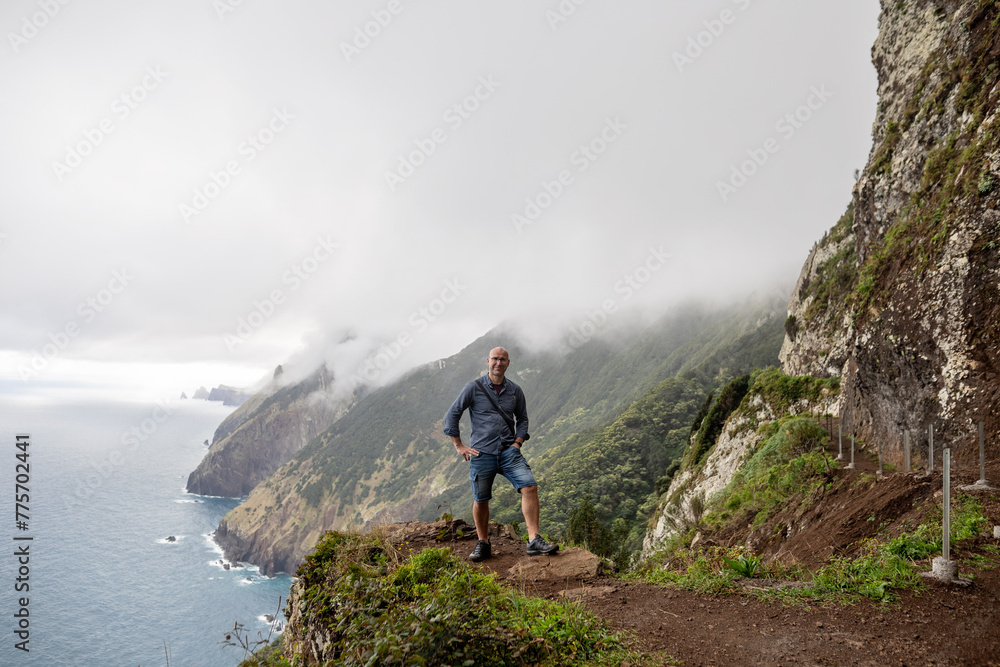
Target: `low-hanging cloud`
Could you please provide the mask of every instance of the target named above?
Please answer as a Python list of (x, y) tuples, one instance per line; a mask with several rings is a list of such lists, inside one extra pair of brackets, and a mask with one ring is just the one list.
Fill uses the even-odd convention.
[[(56, 375), (65, 361), (242, 368), (241, 378), (262, 377), (286, 360), (303, 374), (323, 362), (341, 378), (380, 384), (420, 363), (451, 354), (503, 321), (543, 346), (588, 337), (612, 322), (659, 312), (679, 302), (792, 282), (811, 243), (836, 220), (849, 200), (852, 173), (867, 157), (875, 99), (874, 71), (868, 60), (878, 12), (877, 3), (716, 2), (456, 3), (375, 0), (350, 4), (300, 0), (279, 4), (194, 0), (152, 5), (100, 0), (62, 5), (42, 21), (37, 2), (8, 3), (0, 10), (8, 51), (0, 78), (10, 103), (0, 113), (9, 141), (2, 158), (0, 239), (0, 349), (7, 381), (52, 351), (55, 360), (38, 372)], [(77, 310), (126, 266), (135, 279), (91, 321), (66, 332)], [(797, 111), (815, 90), (833, 91), (789, 139), (777, 132), (774, 121)]]

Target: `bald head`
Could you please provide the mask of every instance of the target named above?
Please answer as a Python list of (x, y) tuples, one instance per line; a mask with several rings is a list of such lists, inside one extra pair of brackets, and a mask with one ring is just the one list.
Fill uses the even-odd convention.
[(501, 347), (496, 347), (491, 350), (487, 359), (488, 365), (488, 372), (491, 382), (498, 385), (503, 383), (505, 373), (510, 361), (508, 351)]

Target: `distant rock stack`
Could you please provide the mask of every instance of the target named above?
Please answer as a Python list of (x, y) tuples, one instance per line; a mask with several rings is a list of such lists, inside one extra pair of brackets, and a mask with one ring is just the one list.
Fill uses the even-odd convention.
[(224, 385), (220, 385), (212, 389), (206, 399), (210, 401), (222, 401), (224, 405), (231, 406), (240, 406), (252, 397), (253, 393), (247, 393), (244, 389), (231, 387)]
[(188, 398), (185, 392), (182, 391), (180, 395), (180, 399), (183, 400), (187, 399)]
[(202, 386), (197, 390), (195, 392), (192, 398), (196, 399), (207, 400), (209, 397), (209, 393), (207, 389), (203, 386)]

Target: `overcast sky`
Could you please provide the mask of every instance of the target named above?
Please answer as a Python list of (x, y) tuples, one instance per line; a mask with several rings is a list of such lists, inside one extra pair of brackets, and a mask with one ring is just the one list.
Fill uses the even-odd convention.
[(158, 397), (217, 383), (247, 385), (288, 359), (328, 359), (342, 376), (360, 371), (377, 346), (396, 340), (400, 358), (368, 375), (384, 379), (413, 364), (452, 354), (503, 320), (545, 339), (601, 310), (659, 312), (687, 298), (735, 298), (754, 290), (790, 289), (812, 243), (835, 222), (849, 201), (854, 169), (864, 166), (870, 147), (876, 80), (869, 52), (877, 31), (878, 1), (806, 2), (799, 0), (510, 0), (503, 2), (380, 0), (348, 2), (237, 0), (114, 1), (7, 0), (0, 7), (3, 150), (0, 159), (0, 390), (24, 394), (86, 384), (127, 385), (132, 395)]

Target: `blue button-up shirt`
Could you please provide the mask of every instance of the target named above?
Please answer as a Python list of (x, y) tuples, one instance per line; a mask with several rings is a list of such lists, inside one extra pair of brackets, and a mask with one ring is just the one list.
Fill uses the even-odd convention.
[[(527, 438), (529, 424), (524, 394), (519, 386), (505, 377), (499, 396), (493, 389), (488, 375), (484, 375), (465, 385), (459, 396), (446, 413), (444, 433), (449, 436), (460, 436), (459, 421), (465, 410), (469, 410), (471, 422), (471, 441), (468, 446), (482, 453), (498, 455), (502, 447), (511, 444), (516, 437)], [(500, 405), (515, 422), (516, 433), (511, 433), (509, 426), (488, 397), (474, 386), (477, 381), (486, 392), (491, 392)]]

